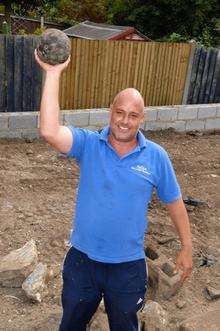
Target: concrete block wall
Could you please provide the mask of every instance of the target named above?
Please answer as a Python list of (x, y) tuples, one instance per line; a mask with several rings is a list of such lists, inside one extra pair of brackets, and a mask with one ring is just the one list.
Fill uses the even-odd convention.
[[(205, 131), (213, 131), (220, 130), (220, 104), (204, 104), (200, 105), (184, 105), (156, 107), (145, 107), (145, 121), (142, 126), (142, 129), (154, 131), (172, 128), (177, 131), (182, 132), (198, 130)], [(26, 138), (30, 139), (39, 138), (39, 112), (17, 112), (15, 113), (0, 113), (0, 138)], [(108, 124), (109, 117), (109, 113), (107, 109), (87, 109), (83, 110), (65, 110), (60, 112), (60, 123), (64, 125), (72, 125), (93, 130), (98, 130)]]

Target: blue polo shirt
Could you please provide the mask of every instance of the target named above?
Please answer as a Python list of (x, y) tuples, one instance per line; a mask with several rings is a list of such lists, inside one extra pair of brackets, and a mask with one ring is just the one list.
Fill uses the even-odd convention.
[(140, 259), (145, 257), (143, 244), (145, 232), (147, 228), (147, 211), (153, 189), (156, 188), (158, 196), (163, 203), (170, 203), (180, 198), (181, 194), (172, 165), (166, 152), (161, 146), (145, 138), (141, 132), (137, 133), (138, 145), (133, 150), (121, 158), (108, 141), (109, 127), (105, 127), (100, 133), (78, 128), (70, 127), (73, 137), (73, 145), (66, 156), (75, 158), (80, 167), (80, 175), (75, 214), (70, 241), (73, 246), (86, 254), (93, 260), (109, 263), (120, 263)]

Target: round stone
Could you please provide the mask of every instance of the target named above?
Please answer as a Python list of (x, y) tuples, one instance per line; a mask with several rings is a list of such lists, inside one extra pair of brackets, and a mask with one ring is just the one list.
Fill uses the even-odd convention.
[(51, 65), (54, 65), (62, 63), (66, 61), (70, 55), (71, 47), (70, 41), (67, 35), (63, 32), (57, 29), (50, 28), (52, 29), (48, 29), (40, 36), (40, 40), (37, 49), (37, 53), (39, 57), (42, 61)]

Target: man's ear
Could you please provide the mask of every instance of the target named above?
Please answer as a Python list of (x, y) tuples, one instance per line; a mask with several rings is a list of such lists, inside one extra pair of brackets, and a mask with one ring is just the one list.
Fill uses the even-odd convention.
[(144, 122), (146, 118), (146, 116), (145, 112), (143, 112), (141, 120), (141, 123), (145, 123)]

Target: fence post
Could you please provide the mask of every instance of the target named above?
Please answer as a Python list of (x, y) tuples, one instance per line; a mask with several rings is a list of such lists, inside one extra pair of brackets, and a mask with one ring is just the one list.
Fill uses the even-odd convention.
[(190, 85), (190, 81), (192, 70), (193, 61), (195, 53), (196, 47), (197, 46), (193, 43), (191, 47), (191, 50), (189, 58), (188, 67), (186, 77), (184, 91), (183, 95), (182, 102), (183, 105), (187, 103), (188, 94)]

